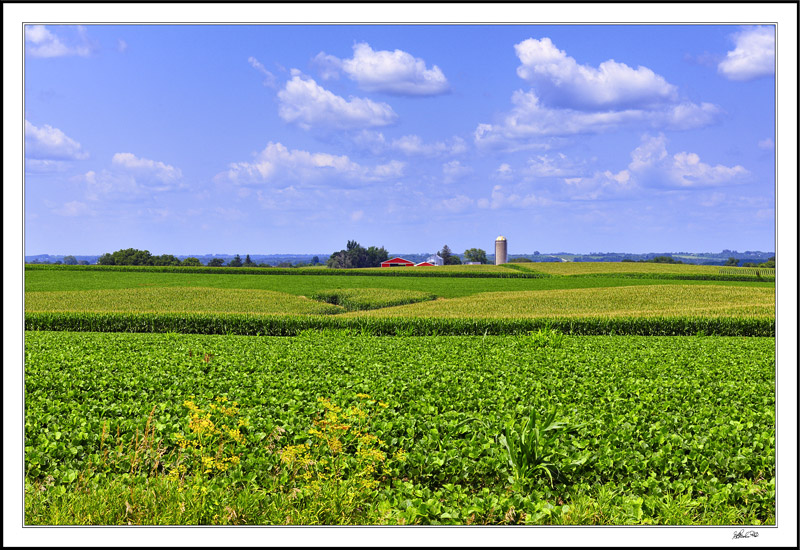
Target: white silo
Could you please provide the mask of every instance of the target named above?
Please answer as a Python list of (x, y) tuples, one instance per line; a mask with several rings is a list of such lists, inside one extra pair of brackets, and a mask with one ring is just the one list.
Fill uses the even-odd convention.
[(495, 265), (499, 265), (507, 263), (507, 239), (503, 236), (498, 236), (495, 242)]

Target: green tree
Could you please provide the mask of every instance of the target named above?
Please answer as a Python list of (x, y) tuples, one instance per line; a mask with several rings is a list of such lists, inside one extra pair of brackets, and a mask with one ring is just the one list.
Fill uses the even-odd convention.
[(109, 253), (105, 253), (98, 258), (97, 263), (99, 265), (115, 265), (115, 262), (113, 256)]
[(374, 246), (370, 246), (366, 252), (366, 263), (363, 267), (380, 267), (381, 263), (389, 259), (387, 250), (383, 247), (378, 248)]
[(350, 256), (353, 266), (357, 268), (365, 266), (367, 261), (367, 250), (354, 240), (352, 240), (347, 242), (347, 254)]
[(729, 257), (729, 258), (724, 265), (725, 266), (731, 266), (735, 267), (738, 266), (738, 261), (737, 259), (733, 257)]
[(771, 268), (775, 268), (776, 257), (772, 256), (765, 262), (758, 265), (758, 267)]
[(657, 256), (646, 261), (652, 263), (657, 263), (678, 264), (683, 263), (682, 261), (676, 260), (670, 256), (662, 255), (664, 256)]
[(249, 254), (247, 254), (243, 264), (243, 267), (256, 267), (256, 263), (253, 262), (250, 257)]
[(236, 254), (234, 258), (227, 264), (230, 267), (242, 267), (243, 263), (241, 258), (240, 255)]
[(332, 254), (327, 260), (326, 264), (329, 268), (338, 269), (344, 269), (356, 267), (353, 264), (351, 259), (346, 250), (343, 250)]
[(317, 265), (320, 263), (320, 260), (318, 256), (314, 256), (312, 259), (312, 265), (316, 266)]
[(465, 259), (472, 262), (478, 262), (482, 264), (487, 264), (488, 262), (485, 250), (476, 248), (470, 248), (465, 251), (464, 254)]
[(173, 255), (169, 254), (162, 254), (164, 255), (156, 256), (152, 257), (152, 261), (150, 265), (159, 266), (177, 266), (181, 265), (180, 259)]
[(219, 267), (223, 266), (224, 262), (225, 261), (221, 258), (213, 258), (205, 265), (212, 267)]
[(379, 248), (372, 246), (366, 249), (354, 240), (348, 240), (346, 249), (336, 252), (330, 256), (326, 264), (329, 267), (338, 269), (343, 268), (379, 267), (380, 263), (388, 259), (388, 253), (384, 247)]
[(187, 257), (182, 261), (180, 265), (185, 266), (191, 266), (195, 267), (198, 266), (202, 266), (202, 264), (198, 258), (194, 257)]
[(448, 245), (445, 244), (442, 250), (437, 253), (443, 260), (444, 265), (450, 265), (450, 260), (452, 256), (452, 253)]
[(460, 258), (452, 253), (449, 247), (445, 244), (442, 250), (438, 254), (443, 260), (444, 265), (459, 265), (462, 263)]
[(78, 260), (72, 255), (68, 255), (64, 257), (63, 261), (65, 265), (76, 265), (78, 264)]
[(132, 248), (115, 251), (116, 252), (103, 254), (98, 260), (98, 265), (153, 265), (153, 258), (149, 251), (145, 250), (144, 251)]

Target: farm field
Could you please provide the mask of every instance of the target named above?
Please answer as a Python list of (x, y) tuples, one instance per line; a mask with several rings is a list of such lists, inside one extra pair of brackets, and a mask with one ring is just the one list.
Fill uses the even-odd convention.
[[(597, 316), (614, 317), (707, 316), (774, 317), (775, 307), (774, 289), (718, 286), (710, 285), (673, 285), (648, 285), (644, 286), (514, 292), (487, 292), (469, 296), (387, 308), (369, 312), (368, 316), (449, 317), (475, 317), (506, 318), (537, 317), (576, 317)], [(361, 315), (349, 312), (348, 316)]]
[(718, 275), (722, 274), (751, 276), (756, 277), (756, 271), (763, 276), (774, 277), (774, 269), (766, 268), (745, 268), (712, 266), (685, 264), (665, 264), (641, 262), (539, 262), (535, 263), (528, 263), (510, 264), (522, 269), (553, 275), (572, 276), (583, 276), (591, 274), (624, 274), (677, 275)]
[(107, 290), (34, 292), (26, 293), (26, 311), (78, 311), (97, 312), (114, 311), (137, 312), (156, 312), (160, 311), (194, 313), (216, 312), (221, 313), (244, 313), (268, 315), (285, 314), (289, 312), (297, 314), (329, 314), (343, 312), (344, 308), (286, 293), (256, 289), (230, 289), (195, 287), (157, 287), (153, 288), (131, 288)]
[(397, 276), (306, 274), (237, 274), (148, 270), (25, 269), (25, 400), (26, 524), (162, 525), (387, 524), (753, 525), (775, 523), (775, 284), (764, 280), (690, 280), (648, 276), (649, 263), (635, 276), (570, 272), (539, 278)]
[(499, 334), (525, 332), (549, 324), (569, 333), (584, 334), (694, 334), (701, 331), (708, 334), (753, 336), (774, 335), (774, 289), (699, 285), (649, 285), (642, 286), (515, 292), (487, 292), (453, 299), (436, 299), (433, 295), (416, 291), (385, 289), (333, 289), (316, 293), (310, 298), (271, 291), (238, 289), (161, 287), (109, 290), (32, 292), (26, 296), (26, 325), (29, 329), (146, 332), (182, 332), (211, 334), (292, 335), (306, 329), (349, 328), (373, 334)]
[[(560, 337), (556, 334), (471, 337), (372, 337), (325, 330), (291, 338), (50, 332), (26, 332), (26, 523), (239, 524), (676, 524), (741, 525), (774, 523), (774, 338), (699, 337)], [(538, 412), (536, 428), (550, 427), (526, 454), (516, 437), (533, 434), (530, 411)]]
[(659, 284), (694, 284), (774, 288), (774, 282), (760, 281), (754, 277), (746, 281), (661, 279), (608, 277), (595, 277), (499, 278), (474, 277), (470, 278), (352, 275), (348, 276), (321, 274), (314, 275), (276, 274), (241, 274), (162, 272), (144, 269), (135, 272), (115, 271), (27, 269), (25, 273), (25, 292), (66, 291), (151, 287), (207, 287), (269, 290), (307, 296), (320, 290), (338, 288), (383, 288), (427, 292), (446, 298), (471, 295), (480, 292), (538, 290), (569, 288), (591, 288)]

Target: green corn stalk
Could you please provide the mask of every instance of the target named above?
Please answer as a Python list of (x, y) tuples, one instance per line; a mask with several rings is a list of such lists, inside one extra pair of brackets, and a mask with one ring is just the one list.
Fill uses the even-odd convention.
[(544, 416), (538, 416), (535, 408), (531, 407), (528, 413), (519, 423), (513, 418), (506, 423), (505, 432), (499, 436), (499, 441), (505, 450), (507, 455), (508, 463), (513, 474), (513, 482), (516, 488), (524, 488), (540, 473), (546, 474), (552, 487), (555, 479), (560, 473), (558, 466), (553, 461), (556, 454), (554, 447), (560, 431), (567, 428), (567, 424), (555, 420), (556, 412), (555, 408), (551, 408)]

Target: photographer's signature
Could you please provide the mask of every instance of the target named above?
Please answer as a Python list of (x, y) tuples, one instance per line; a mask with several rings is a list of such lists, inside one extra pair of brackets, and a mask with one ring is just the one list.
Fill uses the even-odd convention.
[(733, 539), (754, 538), (758, 537), (759, 535), (757, 531), (749, 530), (751, 531), (745, 531), (743, 528), (739, 531), (735, 531), (733, 535)]

